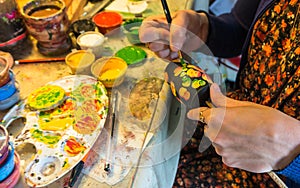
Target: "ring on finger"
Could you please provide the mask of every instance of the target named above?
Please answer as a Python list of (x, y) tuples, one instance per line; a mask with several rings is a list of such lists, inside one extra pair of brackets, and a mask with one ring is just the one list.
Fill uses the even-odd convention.
[(199, 121), (202, 123), (206, 124), (205, 119), (204, 115), (203, 117), (203, 113), (202, 110), (199, 114)]

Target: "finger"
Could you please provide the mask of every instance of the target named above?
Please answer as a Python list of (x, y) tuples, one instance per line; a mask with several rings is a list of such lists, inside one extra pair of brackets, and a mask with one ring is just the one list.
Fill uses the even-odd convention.
[(172, 51), (176, 51), (181, 50), (183, 45), (186, 40), (186, 35), (188, 24), (188, 23), (185, 19), (184, 15), (183, 15), (182, 11), (178, 11), (175, 15), (172, 21), (172, 23), (170, 27), (170, 43), (171, 49)]
[(212, 101), (213, 104), (217, 107), (231, 107), (246, 106), (247, 104), (246, 102), (242, 101), (235, 100), (225, 96), (226, 95), (223, 95), (221, 91), (219, 86), (215, 83), (213, 83), (210, 88), (210, 97)]
[(149, 43), (148, 47), (151, 51), (156, 52), (163, 50), (170, 48), (169, 47), (168, 43), (165, 41), (157, 41)]
[(162, 22), (159, 20), (152, 20), (148, 21), (146, 20), (145, 22), (144, 20), (139, 29), (139, 37), (141, 41), (142, 42), (144, 43), (151, 42), (162, 39), (165, 40), (169, 41), (169, 25), (165, 22), (166, 21)]
[(176, 59), (179, 57), (177, 52), (172, 52), (171, 50), (170, 57), (171, 60)]
[(144, 43), (151, 42), (159, 40), (162, 40), (169, 41), (169, 31), (165, 29), (152, 27), (153, 28), (141, 28), (139, 31), (139, 37), (141, 41), (142, 42)]
[(225, 108), (211, 108), (211, 109), (204, 111), (203, 114), (205, 117), (205, 122), (207, 123), (207, 127), (204, 132), (205, 135), (213, 142), (216, 140), (219, 133), (222, 127), (223, 122), (225, 114)]
[(207, 111), (209, 108), (207, 107), (202, 107), (200, 108), (191, 109), (187, 114), (187, 117), (190, 119), (198, 121), (200, 120), (199, 114), (200, 114), (201, 111), (202, 113), (202, 117), (203, 115), (206, 120), (206, 117), (203, 112)]
[(166, 49), (162, 50), (158, 52), (157, 53), (158, 56), (162, 58), (166, 58), (169, 57), (170, 53), (170, 49)]

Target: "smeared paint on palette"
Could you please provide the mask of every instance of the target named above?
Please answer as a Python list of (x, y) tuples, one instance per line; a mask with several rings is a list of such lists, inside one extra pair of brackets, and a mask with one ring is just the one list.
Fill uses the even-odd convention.
[(62, 87), (54, 85), (48, 85), (41, 87), (29, 94), (28, 98), (27, 99), (27, 104), (29, 107), (30, 108), (34, 110), (44, 111), (49, 110), (55, 108), (59, 105), (64, 101), (65, 93), (64, 89)]
[[(58, 81), (51, 82), (35, 91), (26, 99), (22, 105), (18, 107), (18, 114), (22, 114), (21, 116), (26, 119), (25, 125), (21, 133), (14, 138), (14, 144), (16, 148), (23, 147), (25, 143), (31, 144), (36, 148), (30, 159), (26, 164), (24, 174), (26, 182), (29, 186), (38, 187), (42, 187), (48, 185), (61, 177), (70, 171), (85, 155), (90, 149), (102, 131), (107, 116), (108, 106), (108, 98), (106, 90), (102, 83), (92, 77), (83, 75), (66, 76)], [(9, 113), (13, 114), (16, 112), (10, 111)], [(16, 111), (16, 108), (11, 109)], [(50, 100), (48, 104), (47, 100)]]

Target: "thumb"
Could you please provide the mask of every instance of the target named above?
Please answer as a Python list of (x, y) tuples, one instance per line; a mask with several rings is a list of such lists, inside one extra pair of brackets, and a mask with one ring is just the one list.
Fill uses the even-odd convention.
[(210, 95), (212, 103), (217, 107), (231, 107), (244, 106), (246, 105), (245, 102), (236, 100), (230, 98), (225, 96), (221, 91), (219, 86), (215, 83), (213, 83), (210, 88)]
[(219, 107), (225, 107), (226, 105), (226, 97), (222, 94), (220, 89), (218, 85), (219, 84), (213, 83), (210, 88), (210, 96), (211, 100), (214, 105), (214, 106)]

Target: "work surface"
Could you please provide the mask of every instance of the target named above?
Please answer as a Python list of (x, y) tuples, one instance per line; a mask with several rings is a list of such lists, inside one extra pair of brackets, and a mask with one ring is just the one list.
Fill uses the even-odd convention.
[[(152, 136), (151, 140), (145, 149), (139, 162), (139, 168), (133, 168), (123, 180), (113, 186), (99, 181), (88, 175), (81, 174), (75, 187), (148, 187), (169, 187), (172, 185), (176, 171), (180, 147), (180, 136), (181, 130), (176, 128), (179, 119), (181, 115), (178, 111), (177, 102), (171, 109), (170, 106), (172, 101), (169, 99), (165, 101), (168, 106), (168, 114), (164, 117), (161, 123), (161, 129), (157, 130)], [(20, 91), (21, 100), (25, 100), (29, 93), (49, 82), (57, 80), (65, 76), (71, 75), (71, 71), (64, 62), (54, 62), (52, 63), (38, 63), (15, 65), (13, 68)], [(157, 58), (152, 52), (145, 48), (147, 52), (148, 56), (144, 62), (138, 66), (129, 68), (127, 75), (128, 78), (133, 78), (157, 77), (162, 78), (165, 65), (165, 62)], [(120, 30), (116, 38), (110, 37), (105, 45), (108, 54), (114, 54), (117, 50), (130, 44)], [(30, 38), (28, 45), (28, 52), (22, 52), (24, 59), (46, 58), (37, 51), (35, 39)], [(163, 13), (161, 7), (160, 1), (153, 0), (148, 2), (149, 4), (148, 8), (145, 12), (145, 16)], [(171, 11), (187, 8), (191, 6), (190, 1), (182, 1), (174, 3), (169, 3)], [(65, 184), (68, 179), (70, 174), (66, 175), (53, 184), (48, 187), (59, 187)], [(22, 177), (16, 187), (26, 187)], [(0, 118), (1, 120), (8, 111), (0, 112)], [(169, 115), (175, 114), (177, 115), (171, 118), (174, 122), (169, 122)], [(170, 93), (165, 91), (165, 97), (170, 97)]]

